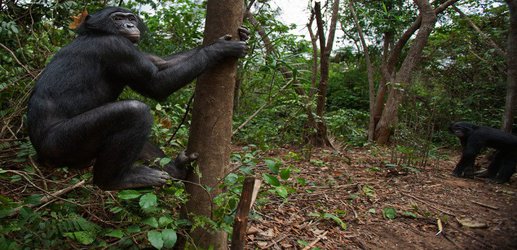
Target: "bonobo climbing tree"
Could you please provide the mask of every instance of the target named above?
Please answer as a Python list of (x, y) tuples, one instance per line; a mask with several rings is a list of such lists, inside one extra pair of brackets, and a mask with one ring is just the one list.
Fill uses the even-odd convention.
[[(188, 213), (210, 217), (212, 212), (211, 198), (220, 192), (216, 186), (219, 179), (224, 176), (225, 168), (229, 163), (232, 126), (233, 95), (234, 91), (237, 58), (228, 58), (198, 78), (196, 86), (192, 122), (189, 141), (188, 152), (199, 152), (198, 166), (202, 176), (198, 176), (193, 173), (187, 178), (191, 181), (211, 187), (210, 196), (197, 185), (187, 185), (186, 188), (191, 196), (186, 207)], [(231, 34), (234, 39), (238, 39), (237, 30), (242, 23), (243, 13), (243, 2), (239, 0), (209, 0), (207, 4), (207, 17), (205, 31), (204, 44), (209, 44), (226, 34)], [(228, 249), (225, 232), (209, 232), (199, 228), (191, 234), (197, 247), (204, 249), (211, 247), (215, 249)]]

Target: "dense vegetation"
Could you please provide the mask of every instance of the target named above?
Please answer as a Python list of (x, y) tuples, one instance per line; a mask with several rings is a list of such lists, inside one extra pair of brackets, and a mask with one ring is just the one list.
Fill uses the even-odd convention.
[[(89, 1), (86, 7), (81, 1), (0, 1), (0, 219), (0, 249), (40, 248), (51, 249), (64, 245), (125, 248), (151, 245), (157, 248), (174, 246), (178, 234), (185, 235), (188, 227), (204, 227), (231, 231), (232, 217), (239, 198), (242, 180), (259, 165), (267, 166), (269, 170), (261, 175), (268, 186), (266, 193), (286, 198), (294, 185), (306, 185), (305, 180), (289, 178), (293, 168), (282, 166), (281, 160), (264, 158), (262, 153), (272, 148), (285, 147), (294, 148), (291, 157), (298, 160), (310, 159), (312, 146), (307, 139), (313, 128), (307, 126), (308, 111), (316, 107), (313, 78), (313, 47), (309, 38), (294, 34), (299, 28), (280, 21), (281, 12), (272, 1), (258, 1), (251, 10), (260, 28), (245, 19), (245, 24), (251, 31), (249, 56), (240, 61), (234, 110), (234, 130), (233, 144), (242, 147), (232, 155), (232, 169), (239, 169), (227, 175), (223, 182), (226, 192), (214, 199), (218, 207), (213, 218), (200, 217), (193, 221), (179, 219), (178, 207), (188, 199), (181, 183), (173, 183), (166, 188), (153, 190), (128, 190), (116, 193), (106, 193), (80, 182), (92, 178), (88, 171), (78, 172), (65, 169), (49, 170), (37, 168), (34, 163), (35, 153), (27, 137), (24, 119), (26, 104), (35, 80), (54, 53), (73, 39), (76, 33), (69, 28), (72, 18), (86, 8), (92, 12), (106, 5), (119, 5), (137, 11), (149, 27), (145, 39), (138, 45), (142, 50), (164, 56), (201, 44), (205, 19), (204, 0), (136, 1)], [(467, 16), (462, 16), (450, 8), (440, 15), (423, 53), (421, 62), (413, 73), (412, 83), (405, 88), (396, 126), (389, 144), (394, 156), (394, 164), (402, 162), (415, 169), (427, 158), (439, 156), (438, 148), (457, 147), (457, 141), (447, 133), (447, 127), (452, 121), (465, 120), (493, 127), (501, 127), (507, 85), (506, 60), (488, 41), (493, 41), (498, 48), (506, 49), (509, 19), (508, 8), (503, 2), (492, 0), (465, 0), (456, 4)], [(367, 66), (350, 10), (344, 0), (340, 10), (335, 44), (331, 57), (325, 116), (316, 118), (325, 121), (333, 145), (343, 147), (377, 147), (367, 140), (369, 105)], [(378, 70), (382, 64), (383, 34), (388, 30), (398, 37), (416, 17), (416, 7), (408, 1), (358, 1), (355, 7), (366, 36), (372, 65)], [(191, 84), (161, 103), (145, 100), (152, 108), (155, 119), (152, 138), (172, 154), (185, 148), (189, 131), (189, 102), (194, 90)], [(259, 28), (265, 30), (275, 49), (270, 54), (258, 33)], [(64, 198), (52, 193), (75, 185), (83, 186)], [(144, 98), (127, 89), (122, 99), (142, 99)], [(330, 20), (330, 4), (324, 5), (325, 17)], [(379, 69), (373, 76), (376, 84), (382, 77)], [(343, 223), (337, 216), (327, 215), (332, 220)], [(484, 34), (477, 32), (469, 22), (473, 22)], [(282, 70), (289, 69), (290, 78)], [(171, 160), (164, 157), (162, 164)]]

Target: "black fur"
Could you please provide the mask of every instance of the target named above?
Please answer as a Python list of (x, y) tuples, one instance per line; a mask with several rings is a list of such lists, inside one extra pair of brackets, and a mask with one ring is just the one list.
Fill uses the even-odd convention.
[(460, 140), (463, 150), (461, 158), (457, 165), (453, 171), (453, 175), (460, 177), (470, 177), (474, 176), (474, 165), (476, 156), (480, 153), (483, 148), (493, 148), (497, 150), (494, 158), (488, 167), (487, 171), (479, 176), (491, 178), (499, 183), (508, 182), (515, 171), (517, 164), (517, 136), (501, 131), (501, 130), (488, 127), (480, 126), (465, 122), (455, 122), (449, 128), (450, 132), (456, 135)]
[[(207, 69), (226, 57), (243, 57), (247, 49), (246, 42), (221, 39), (210, 45), (163, 58), (140, 52), (134, 44), (134, 37), (128, 37), (126, 28), (133, 29), (134, 20), (127, 15), (130, 11), (115, 7), (109, 7), (89, 16), (78, 30), (78, 37), (72, 42), (58, 52), (44, 70), (37, 82), (29, 102), (28, 111), (28, 125), (30, 138), (38, 154), (40, 161), (46, 165), (56, 167), (67, 166), (79, 168), (89, 166), (94, 161), (94, 183), (100, 187), (107, 190), (162, 185), (170, 176), (165, 172), (142, 166), (138, 167), (132, 165), (141, 155), (148, 155), (148, 150), (142, 150), (147, 142), (153, 120), (147, 104), (134, 100), (116, 101), (123, 89), (127, 86), (147, 97), (162, 100), (189, 83)], [(168, 170), (173, 177), (184, 178), (185, 171), (178, 165), (195, 160), (195, 155), (186, 157), (183, 153)], [(152, 148), (155, 156), (165, 156), (159, 148), (146, 146), (145, 148)], [(136, 27), (142, 32), (144, 25), (138, 18)], [(247, 38), (247, 33), (240, 30), (242, 36)], [(118, 12), (123, 18), (113, 18)]]

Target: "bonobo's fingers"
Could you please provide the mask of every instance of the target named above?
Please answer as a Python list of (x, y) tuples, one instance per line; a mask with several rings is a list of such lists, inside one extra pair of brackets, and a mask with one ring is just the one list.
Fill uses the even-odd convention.
[(460, 171), (454, 170), (451, 174), (456, 177), (462, 177), (462, 173)]
[(250, 32), (246, 27), (242, 26), (238, 28), (238, 32), (240, 40), (243, 41), (247, 41), (249, 38)]
[(166, 181), (170, 179), (170, 175), (166, 172), (142, 166), (143, 167), (133, 167), (127, 170), (121, 175), (119, 179), (116, 179), (107, 184), (99, 185), (100, 188), (104, 190), (116, 190), (138, 188), (165, 185)]

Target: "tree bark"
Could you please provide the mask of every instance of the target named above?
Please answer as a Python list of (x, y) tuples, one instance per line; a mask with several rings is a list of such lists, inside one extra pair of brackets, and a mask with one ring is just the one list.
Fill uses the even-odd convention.
[(376, 137), (376, 142), (379, 144), (386, 144), (397, 121), (398, 105), (401, 103), (403, 95), (403, 88), (407, 86), (411, 79), (411, 75), (421, 57), (423, 50), (434, 27), (436, 20), (436, 15), (428, 0), (414, 0), (418, 7), (420, 12), (421, 22), (419, 31), (408, 53), (395, 77), (395, 82), (392, 84), (383, 113), (375, 131)]
[[(395, 69), (402, 53), (403, 48), (416, 31), (421, 27), (422, 19), (421, 13), (412, 24), (402, 35), (395, 44), (392, 44), (393, 35), (387, 32), (384, 39), (383, 64), (381, 67), (382, 78), (375, 98), (374, 111), (374, 116), (373, 120), (374, 124), (370, 124), (369, 127), (374, 127), (376, 128), (374, 137), (377, 142), (382, 144), (384, 144), (376, 139), (381, 136), (377, 134), (379, 131), (379, 127), (384, 127), (386, 124), (379, 125), (382, 116), (389, 116), (396, 115), (397, 107), (392, 105), (395, 103), (388, 103), (389, 99), (385, 98), (386, 92), (391, 91), (391, 88), (387, 86), (388, 82), (392, 84), (397, 83), (401, 83), (396, 79), (398, 72), (396, 73)], [(459, 0), (447, 0), (435, 9), (433, 14), (437, 15), (443, 12), (448, 7), (457, 2)], [(381, 131), (385, 133), (382, 137), (389, 137), (381, 141), (388, 141), (390, 134), (386, 129), (391, 130), (388, 128), (383, 128)], [(395, 118), (389, 123), (394, 123), (396, 122)], [(396, 100), (391, 100), (392, 102)]]
[(339, 7), (339, 0), (334, 0), (332, 7), (332, 14), (327, 39), (325, 39), (321, 10), (321, 6), (320, 2), (315, 2), (315, 13), (318, 30), (318, 36), (320, 43), (320, 79), (318, 89), (316, 113), (319, 119), (316, 122), (316, 132), (312, 137), (312, 144), (317, 147), (332, 146), (328, 138), (326, 123), (323, 120), (326, 108), (326, 98), (329, 78), (330, 56), (333, 46)]
[[(233, 98), (236, 71), (237, 59), (227, 59), (199, 77), (196, 86), (192, 122), (190, 132), (188, 152), (199, 152), (199, 157), (197, 162), (201, 176), (193, 173), (188, 176), (189, 181), (210, 187), (210, 195), (198, 185), (186, 184), (186, 190), (190, 194), (190, 198), (186, 205), (188, 215), (205, 216), (212, 219), (212, 198), (222, 191), (217, 187), (218, 181), (225, 175), (225, 167), (229, 164), (231, 136), (232, 132)], [(240, 38), (237, 32), (242, 22), (244, 8), (242, 0), (207, 0), (207, 15), (203, 43), (207, 45), (226, 34), (230, 34), (236, 39)], [(222, 231), (215, 232), (200, 228), (193, 231), (191, 235), (197, 248), (206, 249), (210, 248), (217, 249), (227, 249), (227, 234)]]
[(363, 32), (353, 5), (353, 0), (349, 0), (349, 7), (354, 19), (355, 24), (359, 35), (363, 50), (363, 54), (364, 54), (367, 67), (367, 74), (369, 90), (369, 100), (370, 118), (367, 138), (369, 141), (373, 141), (374, 137), (375, 124), (374, 123), (375, 93), (375, 89), (373, 75), (374, 71), (373, 66), (371, 62), (367, 45), (364, 38)]
[(507, 91), (505, 109), (503, 120), (503, 130), (507, 132), (511, 132), (515, 122), (515, 112), (517, 112), (517, 0), (506, 0), (510, 11), (510, 25), (508, 38), (507, 51), (507, 63), (508, 67), (507, 78)]

